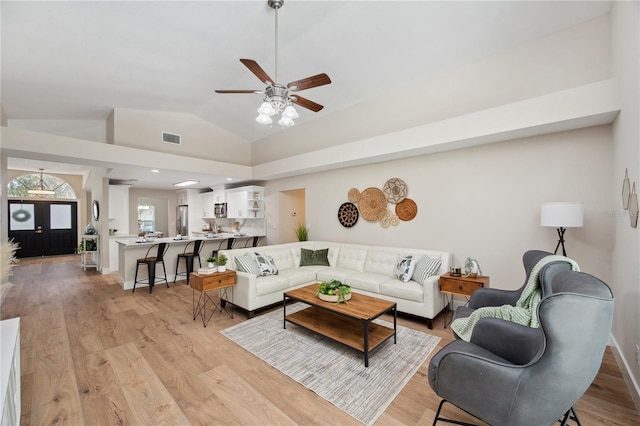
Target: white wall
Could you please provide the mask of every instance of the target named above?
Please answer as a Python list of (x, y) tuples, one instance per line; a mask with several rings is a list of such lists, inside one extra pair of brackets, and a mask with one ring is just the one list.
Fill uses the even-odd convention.
[[(406, 82), (404, 88), (385, 93), (386, 87), (372, 88), (372, 100), (335, 113), (340, 115), (340, 122), (333, 117), (320, 118), (306, 124), (304, 135), (313, 135), (302, 140), (296, 127), (255, 142), (253, 148), (254, 164), (261, 164), (281, 158), (377, 136), (495, 107), (545, 95), (611, 78), (611, 69), (609, 59), (609, 20), (606, 15), (549, 36), (534, 40), (475, 62), (444, 72), (426, 75), (418, 81)], [(326, 109), (330, 111), (331, 106), (326, 104)], [(326, 124), (331, 118), (331, 125)]]
[[(279, 243), (277, 228), (279, 192), (304, 187), (306, 194), (306, 222), (311, 225), (311, 239), (413, 248), (445, 250), (452, 252), (454, 264), (461, 265), (468, 256), (478, 259), (484, 273), (491, 276), (491, 287), (514, 289), (523, 284), (524, 275), (521, 259), (527, 249), (554, 250), (557, 240), (556, 229), (540, 227), (540, 204), (546, 201), (583, 201), (585, 205), (585, 227), (568, 230), (565, 236), (568, 255), (576, 260), (584, 270), (608, 281), (611, 275), (610, 266), (615, 218), (608, 213), (611, 209), (611, 130), (609, 125), (509, 141), (471, 148), (345, 169), (271, 181), (266, 184), (268, 244)], [(414, 220), (384, 229), (378, 224), (360, 219), (353, 228), (344, 228), (337, 220), (337, 210), (346, 201), (349, 188), (383, 187), (386, 180), (395, 177), (403, 179), (408, 185), (409, 197), (418, 204), (418, 214)]]
[[(117, 108), (113, 110), (113, 144), (189, 157), (193, 157), (245, 165), (251, 165), (251, 147), (250, 143), (200, 118), (190, 114), (180, 113), (136, 110)], [(162, 132), (177, 134), (181, 136), (181, 145), (162, 142)]]
[(615, 214), (614, 238), (611, 286), (616, 298), (613, 331), (615, 342), (627, 370), (635, 382), (635, 403), (640, 408), (640, 367), (636, 361), (635, 346), (640, 344), (640, 228), (630, 228), (628, 212), (622, 209), (621, 190), (625, 169), (628, 169), (630, 180), (636, 183), (636, 188), (640, 191), (640, 86), (639, 82), (640, 70), (640, 2), (613, 2), (611, 17), (613, 71), (618, 80), (622, 105), (622, 110), (613, 124), (613, 180), (610, 192)]

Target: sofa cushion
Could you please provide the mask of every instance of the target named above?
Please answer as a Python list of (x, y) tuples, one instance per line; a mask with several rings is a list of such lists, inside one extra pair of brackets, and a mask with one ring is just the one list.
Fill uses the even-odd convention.
[(279, 270), (278, 276), (290, 279), (289, 280), (289, 287), (296, 286), (303, 284), (308, 284), (316, 281), (316, 272), (310, 269), (300, 268), (291, 268), (293, 269)]
[(349, 269), (361, 272), (365, 271), (364, 270), (364, 266), (367, 255), (367, 249), (361, 248), (341, 247), (338, 253), (336, 265), (337, 268)]
[(312, 250), (301, 248), (300, 251), (301, 251), (300, 266), (321, 265), (326, 266), (330, 266), (328, 259), (328, 249)]
[(380, 294), (396, 298), (418, 302), (422, 302), (424, 298), (424, 291), (422, 285), (413, 280), (406, 282), (406, 283), (396, 279), (391, 279), (380, 284)]
[(425, 280), (430, 277), (437, 273), (441, 265), (441, 258), (437, 257), (423, 256), (417, 263), (413, 274), (412, 279), (420, 284), (424, 284)]
[(370, 272), (384, 275), (388, 278), (392, 278), (398, 261), (399, 256), (397, 252), (393, 251), (368, 250), (364, 267), (364, 272)]
[(277, 291), (286, 291), (290, 286), (290, 280), (286, 277), (282, 277), (278, 275), (272, 275), (268, 276), (263, 276), (257, 279), (256, 280), (256, 295), (259, 296), (267, 295)]
[(263, 254), (256, 252), (255, 257), (257, 263), (260, 269), (262, 277), (263, 276), (275, 275), (279, 272), (272, 257), (267, 254)]
[[(346, 278), (351, 275), (358, 274), (359, 272), (352, 269), (340, 268), (328, 268), (324, 267), (326, 268), (317, 271), (317, 279), (319, 282), (326, 281), (330, 281), (336, 279), (345, 282)], [(315, 266), (305, 267), (306, 268), (314, 268)]]
[(265, 247), (264, 253), (269, 255), (273, 260), (278, 271), (297, 267), (297, 263), (295, 263), (293, 255), (289, 247), (283, 248), (273, 248), (269, 249)]
[(235, 256), (234, 260), (239, 271), (254, 274), (252, 275), (261, 276), (261, 271), (255, 259), (255, 257), (248, 253), (245, 253), (240, 256)]
[(412, 255), (405, 255), (400, 258), (397, 264), (394, 272), (393, 277), (403, 282), (408, 282), (411, 278), (415, 269), (416, 261)]
[(344, 282), (353, 288), (376, 293), (379, 293), (379, 287), (380, 283), (387, 281), (391, 278), (390, 277), (375, 273), (367, 272), (363, 272), (361, 273), (357, 273), (350, 275), (346, 278)]

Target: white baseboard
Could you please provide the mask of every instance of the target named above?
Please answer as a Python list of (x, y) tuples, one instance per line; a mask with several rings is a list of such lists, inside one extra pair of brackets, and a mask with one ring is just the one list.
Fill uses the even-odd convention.
[(637, 410), (640, 411), (640, 387), (632, 373), (632, 369), (620, 350), (619, 351), (619, 346), (614, 336), (610, 333), (610, 340), (614, 356), (629, 390)]

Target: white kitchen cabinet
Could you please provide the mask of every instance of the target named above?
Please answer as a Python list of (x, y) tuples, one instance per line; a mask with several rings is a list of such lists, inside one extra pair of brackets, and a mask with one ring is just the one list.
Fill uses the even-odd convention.
[(215, 214), (214, 203), (215, 205), (214, 196), (213, 192), (200, 193), (201, 206), (202, 214), (202, 218), (210, 219), (211, 218), (215, 218)]
[(128, 234), (129, 230), (129, 186), (125, 185), (109, 185), (109, 229), (117, 230), (116, 234)]
[(232, 218), (246, 218), (248, 214), (248, 195), (247, 191), (237, 191), (228, 191), (226, 195), (227, 201), (227, 217)]
[(224, 187), (215, 187), (217, 188), (213, 188), (213, 193), (214, 203), (223, 203), (227, 202), (226, 199), (226, 193)]
[(183, 205), (188, 205), (188, 193), (186, 189), (182, 190), (176, 191), (177, 197), (177, 204), (178, 206)]
[(227, 190), (226, 194), (227, 202), (227, 216), (230, 218), (264, 218), (264, 202), (263, 198), (264, 192), (264, 187), (254, 186), (248, 186)]

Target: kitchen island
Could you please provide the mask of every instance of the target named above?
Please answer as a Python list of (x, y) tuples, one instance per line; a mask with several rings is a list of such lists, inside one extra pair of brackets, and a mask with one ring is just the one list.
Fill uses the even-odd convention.
[[(255, 245), (265, 235), (244, 235), (228, 233), (221, 233), (208, 237), (204, 236), (200, 238), (188, 238), (176, 239), (175, 237), (157, 238), (152, 241), (139, 242), (139, 237), (117, 239), (119, 264), (118, 275), (124, 290), (133, 289), (136, 270), (137, 260), (145, 257), (150, 247), (163, 242), (169, 244), (164, 260), (167, 276), (167, 280), (171, 283), (174, 279), (178, 254), (183, 253), (188, 243), (199, 239), (206, 241), (200, 256), (204, 267), (207, 256), (211, 256), (212, 251), (216, 251), (220, 248), (224, 248), (225, 242), (228, 247), (232, 247), (234, 239), (244, 239), (251, 238)], [(144, 280), (148, 278), (148, 272), (146, 267), (140, 267), (138, 273), (138, 280)], [(156, 278), (162, 276), (161, 266), (157, 267)], [(147, 287), (148, 283), (138, 283), (135, 287)], [(157, 252), (155, 247), (148, 256), (155, 256)], [(184, 271), (186, 267), (183, 262), (180, 266), (180, 270)], [(193, 268), (197, 270), (198, 266), (197, 261)]]

